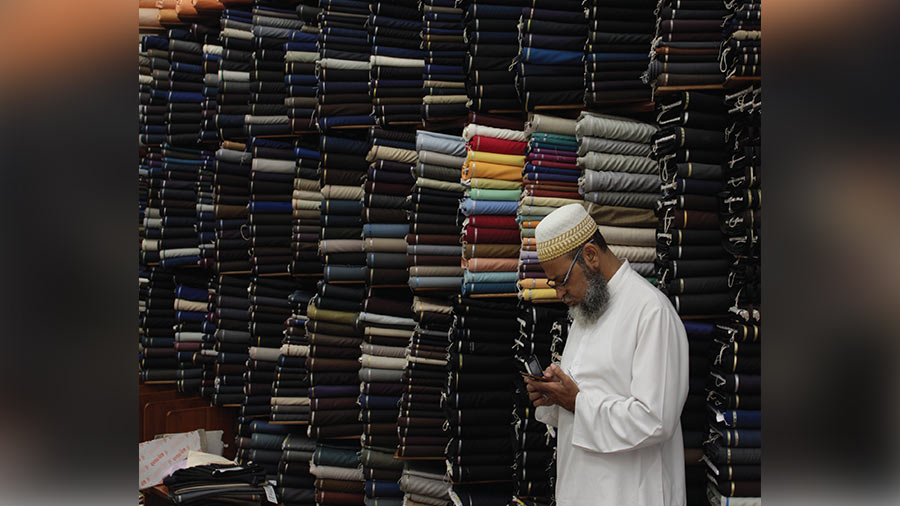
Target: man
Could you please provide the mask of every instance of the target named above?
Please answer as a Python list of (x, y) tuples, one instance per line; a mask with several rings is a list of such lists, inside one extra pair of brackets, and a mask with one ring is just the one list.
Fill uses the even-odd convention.
[(577, 203), (554, 210), (536, 228), (537, 254), (549, 281), (569, 308), (573, 321), (560, 365), (552, 365), (544, 371), (544, 381), (525, 380), (539, 421), (558, 428), (556, 501), (559, 506), (681, 506), (685, 504), (684, 460), (680, 416), (688, 391), (688, 347), (684, 326), (667, 298), (609, 250), (592, 217)]

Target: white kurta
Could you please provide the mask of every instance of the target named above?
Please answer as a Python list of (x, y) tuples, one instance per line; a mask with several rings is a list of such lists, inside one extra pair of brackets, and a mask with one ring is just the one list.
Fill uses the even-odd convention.
[(558, 427), (556, 502), (560, 506), (683, 506), (685, 502), (684, 454), (680, 416), (688, 391), (688, 345), (684, 326), (667, 298), (632, 269), (626, 260), (609, 281), (610, 303), (596, 322), (585, 327), (576, 322), (571, 326), (560, 366), (579, 386), (574, 413), (558, 406), (536, 408), (536, 417), (541, 422)]

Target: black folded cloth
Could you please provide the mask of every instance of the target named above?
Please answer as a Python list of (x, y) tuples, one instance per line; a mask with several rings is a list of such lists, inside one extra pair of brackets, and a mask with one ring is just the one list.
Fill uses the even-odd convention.
[(180, 469), (164, 479), (163, 483), (169, 490), (169, 500), (175, 504), (210, 504), (259, 505), (266, 501), (266, 473), (263, 467), (252, 463), (245, 466), (231, 465), (212, 464)]

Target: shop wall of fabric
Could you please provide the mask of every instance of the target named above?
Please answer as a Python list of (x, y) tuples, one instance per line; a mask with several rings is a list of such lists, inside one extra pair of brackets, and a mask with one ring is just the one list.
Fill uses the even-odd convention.
[[(320, 29), (318, 25), (318, 16), (321, 11), (314, 0), (297, 5), (296, 11), (300, 21), (299, 25), (294, 21), (281, 23), (291, 30), (283, 47), (285, 52), (284, 81), (286, 88), (286, 97), (284, 102), (290, 122), (292, 133), (298, 134), (315, 130), (315, 114), (317, 103), (318, 79), (316, 75), (316, 63), (319, 58)], [(303, 5), (309, 2), (313, 5)]]
[(286, 52), (285, 45), (290, 41), (294, 31), (302, 27), (303, 23), (298, 17), (295, 7), (297, 2), (273, 1), (264, 1), (258, 0), (254, 3), (252, 21), (253, 65), (250, 74), (250, 113), (245, 117), (244, 136), (268, 137), (292, 135), (292, 128), (286, 101), (287, 95), (286, 68), (285, 64)]
[[(518, 38), (519, 49), (511, 67), (515, 74), (515, 82), (519, 98), (526, 111), (555, 109), (562, 108), (580, 109), (584, 103), (585, 90), (584, 69), (584, 54), (588, 24), (585, 12), (579, 0), (556, 1), (551, 8), (524, 7), (518, 14)], [(482, 34), (481, 38), (488, 42), (492, 36)]]
[(649, 62), (649, 53), (654, 40), (657, 0), (637, 0), (624, 2), (620, 0), (598, 0), (585, 3), (589, 26), (584, 62), (585, 104), (601, 107), (630, 102), (646, 102), (652, 100), (649, 85), (641, 80)]
[(424, 93), (421, 114), (422, 120), (428, 130), (447, 132), (456, 131), (462, 128), (467, 113), (466, 74), (464, 69), (466, 53), (466, 44), (464, 36), (465, 24), (465, 15), (464, 10), (456, 6), (455, 0), (421, 0), (418, 5), (423, 21), (420, 47), (425, 51), (425, 65), (422, 75)]
[(415, 125), (421, 122), (422, 97), (424, 96), (423, 75), (425, 52), (421, 49), (422, 17), (418, 10), (418, 0), (395, 0), (391, 1), (372, 1), (369, 6), (370, 14), (367, 24), (368, 39), (371, 49), (369, 88), (373, 104), (373, 113), (376, 124), (382, 126)]

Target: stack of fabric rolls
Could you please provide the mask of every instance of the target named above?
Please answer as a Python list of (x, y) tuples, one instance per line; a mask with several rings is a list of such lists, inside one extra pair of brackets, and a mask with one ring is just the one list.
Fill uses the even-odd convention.
[(145, 302), (145, 311), (141, 317), (139, 330), (140, 340), (140, 359), (141, 377), (144, 382), (176, 382), (177, 364), (174, 347), (174, 330), (176, 323), (174, 305), (174, 295), (175, 285), (172, 273), (155, 267), (149, 267), (147, 274), (147, 281), (142, 290)]
[(579, 0), (553, 1), (553, 6), (545, 9), (528, 7), (521, 9), (518, 27), (519, 53), (514, 59), (517, 91), (526, 111), (534, 111), (537, 106), (542, 109), (559, 108), (581, 108), (584, 102), (585, 91), (584, 78), (584, 53), (582, 49), (585, 45), (588, 26), (584, 11)]
[(291, 313), (285, 324), (284, 336), (281, 342), (280, 352), (273, 378), (270, 417), (271, 422), (290, 424), (308, 423), (310, 409), (308, 392), (309, 382), (306, 362), (309, 352), (309, 341), (307, 333), (307, 320), (306, 310), (309, 302), (315, 294), (314, 287), (304, 286), (293, 291), (287, 298)]
[(253, 65), (250, 77), (250, 111), (245, 120), (245, 136), (283, 136), (290, 135), (292, 131), (285, 103), (286, 98), (285, 67), (285, 44), (290, 40), (292, 31), (289, 27), (282, 26), (285, 22), (298, 23), (296, 10), (292, 9), (281, 9), (285, 2), (275, 2), (268, 0), (255, 0), (252, 19)]
[(362, 506), (366, 504), (365, 485), (358, 451), (359, 447), (358, 441), (339, 441), (324, 443), (320, 440), (314, 453), (310, 466), (310, 471), (316, 478), (316, 503), (320, 505), (339, 506)]
[(407, 257), (408, 247), (406, 237), (409, 231), (407, 207), (407, 198), (413, 189), (414, 179), (412, 170), (417, 160), (415, 145), (415, 133), (385, 130), (379, 127), (373, 127), (370, 132), (370, 148), (366, 157), (368, 165), (362, 213), (364, 246), (368, 271), (367, 283), (371, 286), (404, 286), (408, 284)]
[(206, 266), (217, 272), (250, 272), (248, 237), (242, 233), (242, 228), (248, 224), (248, 210), (250, 179), (252, 167), (252, 153), (245, 151), (244, 145), (229, 141), (224, 141), (221, 148), (216, 151), (214, 185), (215, 251), (215, 258), (206, 259)]
[(205, 35), (202, 50), (202, 60), (203, 82), (202, 94), (204, 98), (202, 102), (201, 113), (202, 118), (200, 136), (201, 142), (217, 143), (219, 139), (216, 123), (217, 98), (219, 91), (219, 72), (224, 49), (220, 42), (220, 30), (217, 25), (213, 32)]
[(211, 267), (215, 259), (216, 241), (215, 226), (215, 185), (216, 169), (215, 148), (211, 150), (205, 150), (201, 152), (202, 163), (199, 168), (197, 180), (196, 225), (199, 253), (198, 265), (205, 267)]
[(149, 189), (143, 224), (142, 259), (144, 263), (158, 263), (162, 269), (200, 265), (199, 238), (197, 234), (197, 188), (200, 169), (206, 162), (207, 153), (199, 150), (173, 147), (167, 145), (162, 148), (150, 148), (144, 158), (149, 171)]
[(295, 134), (315, 129), (315, 112), (317, 101), (318, 79), (316, 75), (316, 62), (319, 56), (318, 49), (319, 30), (317, 18), (318, 8), (299, 4), (297, 14), (301, 19), (283, 23), (291, 29), (288, 40), (283, 46), (285, 52), (284, 79), (286, 86), (286, 97), (284, 103), (287, 109), (287, 115), (290, 119), (291, 131)]
[(371, 46), (370, 93), (373, 101), (375, 122), (380, 126), (421, 123), (421, 107), (424, 94), (422, 72), (425, 64), (424, 53), (420, 48), (420, 35), (422, 28), (422, 18), (417, 9), (418, 0), (375, 0), (368, 5), (371, 12), (367, 25), (368, 39)]
[(658, 258), (660, 288), (668, 294), (679, 314), (694, 316), (714, 316), (726, 314), (733, 298), (728, 285), (728, 260), (722, 246), (722, 235), (719, 229), (719, 200), (717, 195), (722, 188), (722, 164), (726, 156), (724, 103), (721, 96), (696, 92), (681, 92), (658, 99), (660, 130), (654, 136), (653, 158), (660, 162), (663, 194), (660, 204), (660, 228)]
[(176, 312), (176, 325), (174, 337), (174, 346), (178, 362), (177, 385), (178, 391), (187, 393), (198, 394), (203, 380), (203, 368), (202, 361), (198, 359), (202, 346), (201, 340), (182, 340), (182, 338), (201, 335), (202, 326), (208, 315), (209, 296), (206, 286), (206, 278), (202, 276), (187, 276), (179, 274), (176, 278), (174, 308)]
[(190, 505), (211, 504), (222, 502), (237, 504), (251, 504), (266, 494), (265, 487), (267, 487), (265, 470), (258, 466), (235, 466), (231, 464), (211, 464), (180, 469), (163, 479), (169, 494), (169, 500), (173, 503)]
[(203, 370), (200, 391), (201, 396), (211, 400), (216, 391), (216, 364), (218, 354), (216, 336), (216, 327), (217, 319), (215, 315), (217, 300), (218, 278), (214, 275), (210, 275), (206, 282), (207, 299), (208, 303), (206, 320), (202, 322), (199, 333), (176, 334), (176, 340), (187, 342), (201, 341), (201, 350), (197, 359), (202, 365)]
[(456, 493), (466, 490), (464, 486), (471, 483), (490, 482), (501, 482), (508, 502), (511, 492), (513, 453), (510, 426), (512, 421), (514, 376), (518, 376), (512, 350), (513, 341), (519, 330), (519, 322), (511, 318), (497, 318), (497, 315), (512, 314), (517, 310), (514, 304), (479, 300), (458, 296), (454, 303), (454, 322), (450, 332), (450, 343), (448, 357), (448, 379), (444, 405), (451, 439), (446, 452), (448, 473)]
[(322, 196), (320, 222), (322, 226), (318, 252), (324, 263), (323, 279), (328, 282), (363, 283), (367, 280), (367, 272), (362, 217), (365, 178), (369, 165), (365, 157), (369, 149), (369, 142), (362, 140), (328, 135), (320, 137), (320, 166), (319, 173)]
[[(525, 505), (551, 505), (554, 494), (555, 464), (554, 457), (557, 441), (548, 432), (547, 426), (537, 421), (534, 416), (535, 409), (529, 398), (524, 381), (517, 380), (514, 413), (515, 462), (514, 487), (514, 495)], [(519, 370), (525, 370), (524, 364), (530, 357), (535, 356), (543, 367), (547, 367), (552, 361), (551, 346), (553, 341), (552, 328), (561, 324), (565, 325), (567, 320), (567, 309), (563, 304), (537, 305), (526, 302), (519, 302), (518, 320), (520, 324), (519, 336), (514, 343), (515, 358), (521, 365)]]
[(362, 332), (357, 323), (365, 293), (363, 286), (344, 286), (320, 282), (317, 287), (317, 295), (311, 299), (307, 308), (307, 333), (310, 344), (309, 355), (306, 364), (309, 375), (310, 419), (309, 436), (321, 440), (339, 437), (359, 437), (363, 431), (359, 416), (358, 398), (360, 393), (359, 378)]
[(415, 324), (411, 310), (411, 297), (407, 288), (379, 288), (370, 286), (359, 319), (365, 335), (361, 348), (359, 379), (361, 383), (359, 400), (360, 416), (363, 426), (361, 461), (366, 482), (366, 497), (374, 502), (389, 504), (397, 503), (402, 495), (397, 484), (402, 471), (402, 462), (392, 459), (399, 443), (397, 424), (398, 420), (398, 410), (403, 390), (402, 379), (404, 370), (406, 346), (410, 341)]
[(538, 261), (534, 231), (538, 224), (547, 214), (562, 206), (575, 203), (583, 204), (582, 196), (578, 191), (577, 181), (581, 174), (581, 170), (576, 163), (578, 144), (575, 134), (576, 120), (532, 114), (525, 126), (525, 133), (529, 136), (525, 166), (523, 172), (523, 183), (517, 217), (521, 235), (521, 247), (518, 280), (519, 298), (528, 301), (552, 301), (557, 299), (556, 291), (548, 286), (545, 274)]
[(459, 238), (460, 228), (457, 213), (459, 201), (463, 196), (464, 187), (460, 183), (460, 169), (465, 162), (465, 142), (462, 137), (419, 130), (416, 136), (417, 163), (414, 168), (415, 184), (412, 195), (408, 197), (409, 226), (406, 238), (408, 244), (409, 286), (415, 292), (423, 290), (459, 290), (463, 281), (463, 271), (460, 265), (462, 254)]
[(283, 444), (291, 428), (285, 426), (275, 425), (267, 422), (242, 416), (238, 418), (238, 432), (236, 437), (237, 449), (235, 460), (239, 463), (246, 465), (251, 463), (264, 468), (267, 480), (277, 480), (278, 466), (281, 459)]
[(408, 506), (417, 506), (432, 505), (436, 506), (449, 504), (450, 498), (448, 485), (445, 481), (446, 473), (446, 466), (441, 464), (424, 462), (409, 462), (405, 466), (400, 482), (400, 487), (404, 494), (404, 503)]
[(216, 297), (214, 317), (216, 321), (216, 370), (215, 391), (212, 398), (214, 406), (239, 405), (244, 401), (243, 388), (246, 382), (244, 376), (246, 369), (246, 363), (249, 358), (250, 337), (249, 330), (249, 313), (250, 303), (248, 291), (250, 279), (243, 276), (219, 275), (215, 289)]
[(167, 49), (167, 40), (163, 37), (146, 35), (141, 37), (139, 56), (139, 139), (142, 145), (153, 145), (157, 146), (165, 142), (165, 128), (166, 98), (155, 93), (157, 89), (155, 85), (157, 77), (163, 72), (167, 72), (169, 66)]
[(512, 120), (479, 115), (479, 123), (469, 123), (463, 131), (463, 137), (467, 142), (466, 161), (462, 168), (462, 181), (467, 187), (466, 198), (460, 202), (460, 211), (466, 218), (463, 225), (464, 265), (466, 269), (462, 291), (464, 295), (512, 296), (517, 293), (519, 247), (521, 242), (516, 219), (522, 181), (522, 168), (525, 164), (525, 154), (527, 147), (527, 135), (520, 129), (522, 124)]
[(252, 14), (248, 11), (228, 8), (223, 11), (221, 20), (220, 43), (224, 47), (219, 69), (216, 123), (219, 132), (219, 137), (224, 140), (245, 138), (244, 125), (245, 116), (250, 114), (250, 73), (253, 61), (252, 53), (253, 49)]
[(701, 2), (702, 6), (695, 8), (682, 8), (680, 0), (663, 0), (657, 8), (657, 29), (651, 52), (651, 62), (642, 80), (655, 88), (661, 86), (678, 86), (717, 85), (724, 81), (724, 74), (719, 67), (719, 51), (722, 40), (722, 27), (724, 18), (729, 14), (723, 1)]
[(465, 0), (458, 2), (458, 6), (466, 9), (465, 39), (467, 44), (465, 67), (466, 74), (467, 106), (469, 110), (484, 112), (509, 112), (518, 113), (522, 108), (516, 91), (515, 74), (508, 69), (519, 50), (517, 24), (521, 15), (522, 3), (517, 1), (486, 1)]
[(241, 411), (242, 416), (257, 418), (268, 417), (271, 411), (272, 384), (277, 366), (304, 366), (304, 358), (281, 358), (281, 343), (283, 339), (284, 323), (290, 315), (290, 302), (286, 299), (293, 290), (293, 282), (271, 278), (254, 277), (251, 281), (250, 290), (250, 342), (248, 368), (244, 390), (246, 396)]
[(174, 145), (194, 145), (198, 142), (202, 121), (201, 109), (204, 98), (203, 91), (202, 44), (188, 29), (173, 29), (168, 31), (169, 41), (169, 55), (170, 65), (168, 83), (165, 87), (169, 92), (166, 119), (167, 143)]
[(162, 30), (163, 28), (159, 21), (160, 10), (156, 5), (156, 0), (139, 0), (139, 28), (141, 32), (158, 30)]
[(292, 202), (293, 182), (296, 171), (295, 152), (291, 143), (250, 137), (248, 144), (252, 150), (249, 213), (249, 230), (252, 273), (256, 275), (286, 275), (292, 256), (290, 245), (292, 225)]
[(423, 20), (423, 26), (421, 47), (425, 51), (425, 67), (422, 75), (424, 92), (421, 116), (428, 130), (447, 130), (453, 128), (461, 128), (467, 112), (466, 107), (467, 97), (465, 87), (466, 78), (464, 69), (466, 45), (464, 38), (464, 11), (457, 7), (454, 0), (420, 0), (419, 7)]
[(726, 35), (720, 58), (721, 70), (725, 72), (725, 78), (740, 77), (761, 77), (761, 2), (740, 2), (736, 0), (726, 4), (731, 11), (726, 17), (724, 26)]
[(704, 446), (708, 481), (707, 496), (711, 505), (741, 504), (757, 505), (761, 503), (760, 471), (761, 453), (761, 388), (760, 331), (758, 315), (744, 314), (717, 325), (710, 352), (711, 360), (710, 380), (708, 397), (710, 417), (709, 434)]
[(322, 271), (321, 261), (317, 252), (321, 229), (321, 204), (323, 197), (319, 180), (318, 169), (320, 163), (319, 140), (316, 135), (309, 139), (301, 139), (294, 148), (297, 166), (293, 181), (292, 206), (293, 225), (291, 239), (292, 258), (288, 270), (294, 276), (320, 276)]
[(316, 447), (315, 441), (293, 430), (284, 440), (282, 448), (282, 456), (279, 463), (276, 494), (282, 504), (286, 506), (311, 506), (315, 504), (315, 478), (310, 472), (310, 462)]
[(319, 3), (322, 10), (320, 17), (319, 58), (316, 62), (318, 82), (318, 102), (316, 113), (318, 128), (322, 131), (336, 127), (355, 127), (373, 125), (372, 102), (368, 91), (371, 65), (370, 61), (371, 53), (366, 26), (369, 16), (369, 2), (364, 0), (336, 1), (324, 0)]
[(613, 253), (621, 259), (628, 260), (632, 268), (644, 277), (651, 278), (655, 272), (654, 262), (656, 255), (654, 233), (658, 220), (654, 213), (659, 197), (659, 164), (648, 156), (651, 151), (651, 138), (657, 130), (657, 126), (630, 119), (587, 112), (581, 112), (576, 128), (579, 146), (577, 163), (585, 172), (579, 180), (579, 189), (588, 204), (588, 210), (599, 226), (599, 230)]
[(585, 103), (590, 106), (601, 106), (624, 102), (647, 102), (651, 100), (650, 88), (640, 79), (647, 68), (650, 49), (654, 34), (656, 0), (598, 0), (593, 2), (585, 2), (590, 29), (584, 49), (585, 55)]
[(443, 297), (427, 298), (415, 296), (412, 307), (417, 324), (405, 352), (406, 363), (402, 382), (403, 388), (398, 421), (400, 440), (397, 455), (402, 458), (443, 460), (448, 437), (441, 429), (445, 419), (441, 406), (441, 391), (446, 379), (447, 353), (447, 337), (452, 321), (452, 307), (449, 302), (449, 295)]

